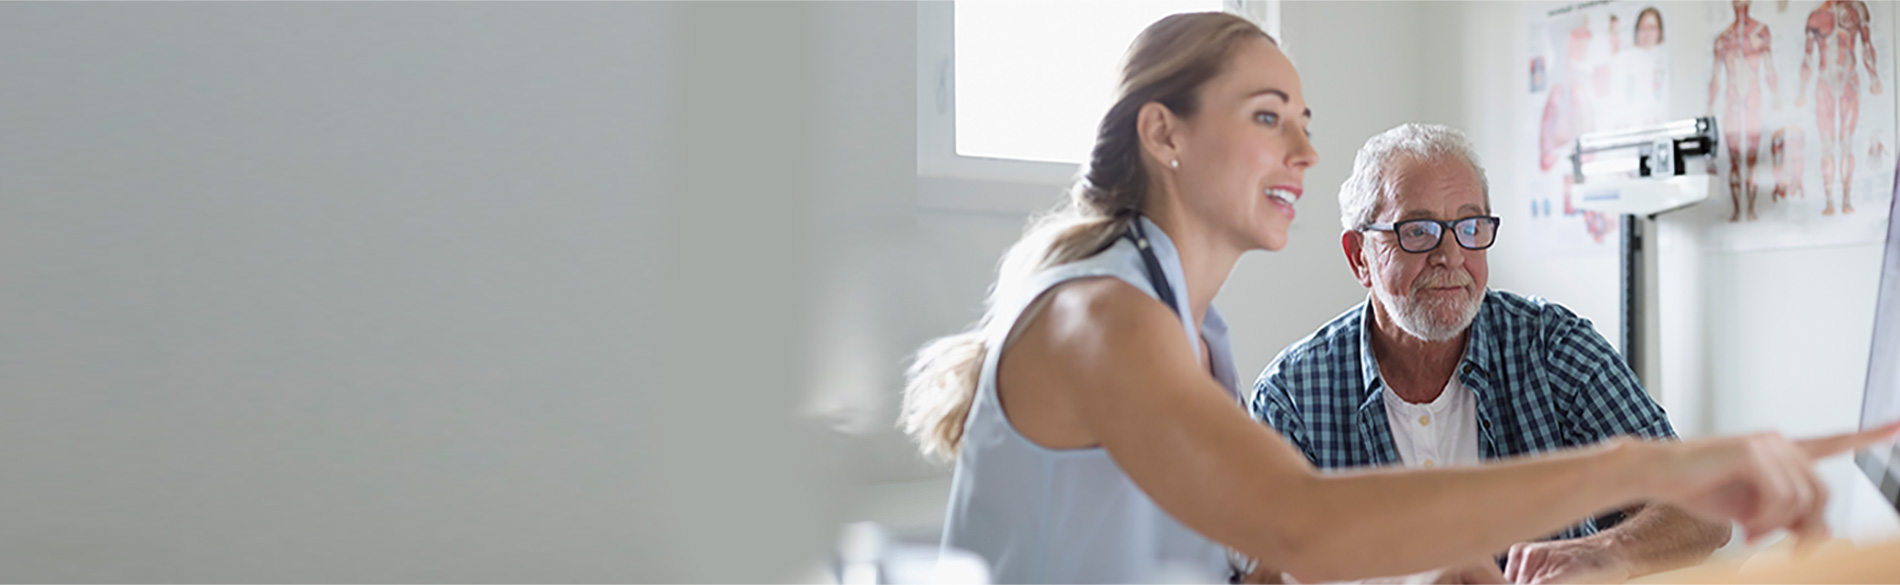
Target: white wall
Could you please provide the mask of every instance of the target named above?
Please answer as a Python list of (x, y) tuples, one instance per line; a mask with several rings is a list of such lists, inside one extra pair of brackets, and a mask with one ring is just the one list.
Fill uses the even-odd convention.
[(912, 137), (870, 130), (909, 124), (911, 84), (861, 53), (893, 38), (908, 44), (909, 4), (708, 3), (130, 4), (0, 4), (0, 210), (0, 390), (0, 580), (24, 582), (738, 582), (803, 580), (835, 536), (844, 453), (792, 417), (814, 368), (796, 349), (814, 346), (814, 299), (827, 295), (833, 250), (876, 240), (910, 199)]

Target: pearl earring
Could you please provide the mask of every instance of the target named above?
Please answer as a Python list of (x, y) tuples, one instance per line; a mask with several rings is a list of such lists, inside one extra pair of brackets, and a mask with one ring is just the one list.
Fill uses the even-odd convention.
[(1179, 167), (1179, 163), (1178, 159), (1174, 159), (1176, 160), (1171, 160), (1170, 166), (1173, 168), (1178, 169)]

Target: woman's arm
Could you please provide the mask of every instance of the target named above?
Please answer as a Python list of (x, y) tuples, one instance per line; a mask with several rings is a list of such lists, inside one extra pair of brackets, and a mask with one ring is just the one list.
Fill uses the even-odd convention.
[[(1544, 535), (1601, 511), (1650, 497), (1674, 501), (1705, 517), (1741, 520), (1756, 537), (1779, 528), (1818, 530), (1824, 494), (1804, 453), (1789, 442), (1766, 436), (1680, 444), (1614, 441), (1601, 447), (1477, 468), (1418, 471), (1381, 470), (1322, 476), (1298, 453), (1273, 433), (1250, 419), (1194, 360), (1175, 315), (1140, 291), (1114, 279), (1095, 279), (1062, 286), (1046, 311), (1028, 325), (1012, 354), (1035, 355), (1049, 385), (1048, 391), (1066, 394), (1085, 430), (1157, 504), (1188, 526), (1305, 581), (1343, 579), (1414, 572), (1504, 550), (1513, 543)], [(1844, 449), (1873, 440), (1868, 436), (1835, 439), (1822, 447)]]

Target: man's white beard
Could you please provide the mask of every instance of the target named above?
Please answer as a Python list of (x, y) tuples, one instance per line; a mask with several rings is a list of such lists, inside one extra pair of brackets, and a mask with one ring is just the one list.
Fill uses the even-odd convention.
[(1372, 290), (1373, 296), (1396, 325), (1408, 334), (1429, 342), (1441, 342), (1455, 338), (1470, 325), (1481, 307), (1483, 296), (1482, 291), (1467, 301), (1445, 301), (1449, 303), (1463, 302), (1465, 306), (1458, 307), (1459, 313), (1453, 320), (1441, 321), (1434, 317), (1440, 312), (1434, 311), (1437, 307), (1405, 297), (1394, 298), (1388, 295), (1379, 275), (1375, 270), (1372, 274), (1373, 285)]

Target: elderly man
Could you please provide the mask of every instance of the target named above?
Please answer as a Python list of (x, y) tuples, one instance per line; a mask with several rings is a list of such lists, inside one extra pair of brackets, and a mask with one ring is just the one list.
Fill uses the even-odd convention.
[[(1278, 429), (1318, 467), (1332, 469), (1401, 464), (1412, 467), (1468, 465), (1545, 451), (1586, 446), (1620, 435), (1669, 440), (1675, 434), (1662, 409), (1647, 396), (1632, 372), (1587, 320), (1550, 301), (1487, 289), (1486, 249), (1493, 244), (1500, 220), (1491, 216), (1487, 182), (1470, 145), (1459, 132), (1443, 126), (1406, 124), (1371, 138), (1358, 154), (1351, 177), (1340, 187), (1344, 256), (1357, 280), (1371, 291), (1369, 298), (1282, 352), (1256, 381), (1250, 407), (1256, 418)], [(1502, 575), (1488, 559), (1441, 572), (1437, 578), (1468, 579), (1505, 578), (1519, 583), (1619, 579), (1697, 562), (1728, 541), (1728, 527), (1706, 523), (1665, 505), (1647, 505), (1626, 512), (1627, 520), (1600, 533), (1590, 518), (1545, 542), (1519, 544), (1511, 548)]]

